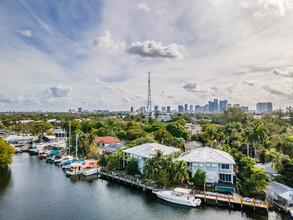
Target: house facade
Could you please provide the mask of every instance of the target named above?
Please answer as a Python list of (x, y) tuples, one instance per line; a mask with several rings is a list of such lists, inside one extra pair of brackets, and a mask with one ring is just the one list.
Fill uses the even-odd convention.
[(124, 167), (125, 167), (128, 161), (132, 158), (133, 158), (137, 159), (140, 172), (143, 173), (143, 167), (146, 160), (156, 155), (157, 153), (157, 151), (161, 151), (163, 153), (164, 157), (165, 155), (169, 155), (180, 151), (180, 149), (163, 145), (162, 144), (154, 143), (148, 143), (140, 145), (127, 149), (121, 151), (126, 155), (128, 155), (129, 159), (126, 161), (124, 161)]
[(214, 189), (219, 190), (226, 191), (235, 192), (234, 178), (235, 172), (234, 174), (233, 168), (235, 164), (233, 157), (229, 154), (223, 151), (207, 147), (203, 147), (201, 148), (195, 149), (184, 153), (179, 156), (178, 160), (183, 160), (187, 162), (190, 168), (193, 177), (197, 170), (200, 169), (206, 172), (206, 183), (209, 183)]
[(257, 164), (254, 166), (264, 170), (265, 174), (271, 179), (275, 178), (275, 177), (279, 176), (279, 175), (276, 169), (274, 169), (273, 165), (272, 167), (272, 162), (268, 162), (270, 163), (262, 164)]
[(94, 141), (95, 145), (98, 145), (100, 147), (106, 146), (113, 143), (120, 143), (121, 141), (117, 138), (109, 136), (106, 136), (102, 137), (96, 137)]
[(269, 202), (275, 205), (280, 208), (284, 209), (286, 212), (290, 206), (293, 206), (293, 189), (290, 187), (280, 183), (276, 182), (271, 182), (268, 187), (267, 192), (267, 198)]

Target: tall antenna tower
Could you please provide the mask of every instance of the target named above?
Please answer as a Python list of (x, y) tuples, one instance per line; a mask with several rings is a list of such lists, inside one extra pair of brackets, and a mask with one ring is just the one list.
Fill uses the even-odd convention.
[(151, 84), (150, 78), (150, 74), (152, 73), (148, 72), (148, 94), (147, 109), (147, 113), (150, 117), (152, 113), (151, 99), (151, 95), (150, 82)]

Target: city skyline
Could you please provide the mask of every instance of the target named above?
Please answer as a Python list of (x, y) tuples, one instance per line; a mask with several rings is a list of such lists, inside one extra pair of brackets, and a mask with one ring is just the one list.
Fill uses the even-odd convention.
[(242, 103), (254, 110), (257, 102), (272, 102), (275, 109), (288, 107), (293, 104), (293, 68), (292, 64), (293, 48), (292, 0), (236, 1), (229, 0), (225, 1), (203, 0), (186, 2), (176, 1), (172, 3), (152, 1), (111, 1), (61, 2), (56, 0), (50, 1), (18, 1), (12, 0), (2, 2), (0, 10), (0, 58), (1, 73), (0, 90), (0, 111), (67, 111), (81, 106), (85, 109), (129, 110), (130, 106), (145, 106), (147, 101), (147, 73), (151, 72), (152, 106), (163, 103), (167, 106), (175, 106), (188, 103), (202, 105), (216, 97), (220, 100), (228, 100), (232, 103)]

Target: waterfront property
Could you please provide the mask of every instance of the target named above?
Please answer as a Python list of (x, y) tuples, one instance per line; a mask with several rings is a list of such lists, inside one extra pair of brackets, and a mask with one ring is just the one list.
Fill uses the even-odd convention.
[[(155, 143), (148, 143), (140, 145), (128, 149), (122, 150), (123, 153), (129, 156), (129, 159), (134, 158), (138, 160), (138, 164), (140, 172), (142, 172), (144, 164), (145, 161), (150, 158), (156, 155), (157, 151), (161, 151), (163, 155), (169, 155), (180, 151), (180, 149), (172, 147), (169, 147), (161, 144)], [(124, 160), (124, 166), (126, 165)]]
[(106, 137), (96, 137), (94, 141), (95, 144), (99, 146), (97, 147), (104, 147), (110, 145), (108, 144), (117, 143), (121, 143), (121, 141), (117, 138), (109, 136), (104, 136)]
[(120, 143), (112, 143), (107, 145), (101, 146), (99, 146), (99, 153), (102, 154), (110, 154), (114, 153), (123, 148), (126, 148), (126, 146)]
[(262, 164), (257, 164), (254, 166), (262, 169), (263, 169), (266, 175), (271, 179), (273, 179), (275, 177), (279, 176), (278, 172), (272, 167), (272, 162), (268, 162), (270, 163)]
[(232, 156), (226, 152), (219, 150), (207, 147), (203, 147), (189, 151), (184, 153), (179, 156), (178, 160), (183, 160), (187, 162), (189, 166), (193, 177), (198, 168), (206, 172), (206, 182), (210, 184), (214, 189), (219, 190), (226, 191), (235, 192), (235, 187), (233, 178), (235, 174), (232, 167), (236, 164)]
[(283, 184), (276, 182), (271, 182), (268, 187), (267, 194), (268, 201), (269, 201), (273, 204), (285, 210), (285, 211), (289, 211), (289, 207), (292, 206), (293, 206), (293, 189)]

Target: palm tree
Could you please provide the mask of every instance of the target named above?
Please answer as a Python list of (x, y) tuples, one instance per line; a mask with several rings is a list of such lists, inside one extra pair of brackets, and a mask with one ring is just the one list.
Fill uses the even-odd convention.
[(249, 157), (249, 151), (250, 153), (249, 147), (250, 149), (250, 144), (254, 143), (253, 142), (253, 138), (252, 131), (250, 128), (248, 128), (244, 130), (244, 134), (243, 135), (247, 144), (247, 157)]
[(261, 127), (262, 123), (258, 121), (252, 125), (250, 129), (251, 130), (248, 135), (248, 140), (251, 140), (254, 145), (255, 155), (255, 159), (256, 161), (257, 148), (260, 144), (265, 142), (268, 138), (267, 133), (269, 132), (266, 129)]
[(170, 155), (168, 156), (163, 158), (162, 161), (162, 169), (165, 169), (166, 170), (168, 174), (172, 174), (174, 170), (175, 163), (172, 155)]
[(188, 166), (186, 162), (182, 160), (180, 161), (176, 161), (175, 164), (175, 169), (172, 179), (173, 182), (177, 182), (178, 181), (182, 183), (186, 180), (188, 180), (190, 179), (189, 176), (190, 171)]
[(283, 171), (284, 167), (282, 161), (283, 157), (281, 153), (280, 155), (280, 153), (276, 151), (272, 156), (273, 156), (273, 160), (271, 161), (272, 163), (272, 169), (273, 169), (279, 172), (279, 173)]
[(212, 126), (211, 126), (207, 128), (206, 132), (207, 136), (211, 143), (211, 149), (213, 146), (213, 141), (216, 139), (217, 135), (217, 131), (216, 127)]
[(155, 162), (154, 158), (151, 158), (145, 161), (147, 162), (144, 163), (143, 170), (144, 175), (145, 173), (145, 178), (150, 179), (154, 178), (156, 171), (156, 160)]

